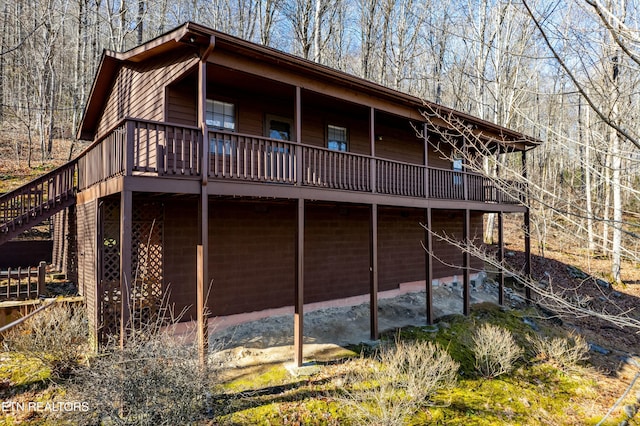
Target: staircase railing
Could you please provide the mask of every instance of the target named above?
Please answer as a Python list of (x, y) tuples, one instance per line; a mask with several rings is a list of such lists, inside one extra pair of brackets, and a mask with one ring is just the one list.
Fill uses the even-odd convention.
[(47, 219), (61, 210), (75, 203), (75, 197), (77, 190), (77, 160), (73, 160), (53, 170), (10, 192), (0, 195), (0, 244), (10, 240), (25, 230)]

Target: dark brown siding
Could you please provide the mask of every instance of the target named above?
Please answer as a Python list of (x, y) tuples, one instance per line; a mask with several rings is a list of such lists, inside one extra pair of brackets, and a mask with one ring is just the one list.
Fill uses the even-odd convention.
[(152, 61), (143, 65), (139, 64), (126, 64), (120, 69), (106, 102), (97, 131), (98, 136), (102, 135), (116, 124), (122, 118), (129, 117), (160, 121), (164, 119), (165, 113), (165, 86), (172, 81), (183, 75), (198, 62), (198, 58), (191, 52), (162, 56), (159, 61)]
[(305, 236), (305, 303), (309, 303), (346, 297), (367, 293), (369, 289), (369, 208), (345, 206), (347, 205), (329, 206), (308, 204), (306, 211)]
[(185, 308), (190, 308), (185, 319), (191, 318), (195, 313), (196, 283), (196, 254), (198, 239), (198, 216), (197, 201), (194, 197), (190, 199), (170, 200), (165, 203), (164, 230), (164, 281), (171, 294), (171, 299), (175, 304), (176, 312), (180, 312)]
[[(209, 205), (209, 272), (212, 283), (209, 306), (213, 315), (227, 315), (292, 305), (294, 295), (296, 226), (295, 205), (291, 202), (212, 200)], [(305, 214), (305, 304), (369, 293), (370, 208), (348, 205), (316, 204), (307, 201)], [(380, 207), (378, 227), (379, 291), (396, 289), (401, 283), (425, 280), (425, 253), (421, 243), (424, 239), (424, 210)], [(195, 305), (197, 223), (197, 199), (165, 202), (165, 282), (170, 284), (172, 297), (177, 309)], [(434, 279), (457, 275), (461, 279), (462, 254), (460, 250), (434, 237), (435, 256), (442, 261), (434, 260)], [(458, 238), (462, 235), (463, 212), (433, 210), (433, 230)], [(482, 236), (482, 213), (471, 213), (471, 236)], [(471, 268), (482, 268), (482, 262), (473, 258)], [(192, 308), (186, 318), (192, 318)]]
[(295, 209), (292, 203), (283, 204), (224, 201), (214, 201), (210, 203), (209, 250), (209, 272), (213, 285), (209, 301), (209, 307), (214, 315), (224, 315), (292, 305), (294, 300), (295, 266)]
[(348, 146), (348, 151), (353, 153), (370, 155), (369, 118), (369, 109), (306, 92), (303, 94), (302, 125), (302, 143), (322, 147), (327, 147), (327, 125), (334, 125), (347, 128)]
[(376, 156), (382, 158), (416, 164), (424, 165), (424, 140), (418, 137), (409, 120), (377, 113), (375, 130), (376, 136)]
[(378, 253), (379, 275), (379, 290), (383, 291), (397, 288), (400, 283), (425, 280), (425, 251), (421, 244), (424, 240), (425, 230), (420, 224), (424, 222), (424, 211), (415, 209), (380, 208), (378, 220)]
[(87, 308), (87, 314), (90, 332), (95, 336), (97, 335), (97, 304), (96, 295), (98, 283), (96, 273), (98, 260), (97, 255), (97, 232), (98, 226), (96, 214), (96, 207), (97, 201), (94, 201), (76, 206), (78, 239), (77, 241), (78, 255), (78, 288), (81, 294), (85, 296), (85, 301)]
[(52, 256), (53, 240), (13, 240), (0, 245), (0, 269), (23, 267), (37, 267), (40, 261), (51, 262)]
[(166, 120), (170, 123), (180, 124), (193, 126), (197, 126), (197, 78), (187, 78), (176, 84), (168, 86), (166, 91), (167, 105)]
[[(462, 270), (461, 267), (463, 260), (461, 250), (452, 245), (435, 237), (434, 236), (433, 242), (436, 259), (434, 259), (434, 278), (441, 278), (456, 275), (461, 279)], [(442, 211), (434, 210), (432, 216), (432, 229), (439, 234), (458, 240), (462, 240), (463, 224), (463, 211)], [(483, 218), (482, 213), (471, 212), (470, 221), (470, 235), (472, 240), (475, 240), (476, 244), (482, 243)], [(483, 262), (476, 258), (471, 258), (471, 273), (475, 273), (479, 270), (483, 269)]]

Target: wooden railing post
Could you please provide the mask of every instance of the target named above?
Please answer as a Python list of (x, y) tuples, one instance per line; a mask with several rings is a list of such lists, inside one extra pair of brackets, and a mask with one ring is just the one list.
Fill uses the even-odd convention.
[(134, 156), (134, 144), (136, 143), (135, 138), (135, 122), (130, 120), (126, 121), (126, 131), (125, 146), (123, 151), (124, 157), (124, 176), (130, 176), (133, 170)]
[(39, 264), (38, 268), (37, 285), (36, 296), (38, 297), (42, 294), (42, 290), (43, 290), (45, 286), (46, 268), (46, 262), (42, 261)]
[(295, 142), (296, 143), (294, 161), (294, 174), (295, 172), (294, 181), (295, 185), (299, 186), (303, 186), (304, 180), (303, 171), (305, 166), (304, 163), (303, 150), (301, 145), (302, 143), (302, 99), (301, 86), (296, 86), (295, 89), (294, 112)]
[(369, 121), (370, 127), (369, 131), (370, 135), (370, 152), (371, 156), (370, 163), (370, 190), (373, 194), (377, 192), (377, 170), (375, 147), (375, 110), (372, 106), (370, 109), (370, 117)]
[(424, 151), (424, 194), (425, 198), (429, 198), (429, 166), (428, 155), (429, 151), (428, 134), (428, 130), (427, 123), (424, 123), (423, 126)]

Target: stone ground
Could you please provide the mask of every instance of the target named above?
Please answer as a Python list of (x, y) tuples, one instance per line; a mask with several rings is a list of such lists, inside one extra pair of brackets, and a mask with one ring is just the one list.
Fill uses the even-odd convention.
[[(211, 362), (224, 370), (243, 369), (259, 365), (291, 362), (293, 358), (293, 313), (264, 318), (216, 329), (210, 331)], [(304, 314), (304, 361), (323, 361), (328, 360), (345, 352), (345, 347), (365, 342), (370, 343), (370, 327), (369, 302), (352, 306), (320, 308)], [(379, 324), (379, 331), (383, 332), (409, 325), (426, 325), (425, 308), (426, 300), (424, 291), (418, 291), (378, 300)], [(447, 285), (434, 288), (433, 297), (434, 318), (453, 313), (462, 313), (463, 303), (460, 286)], [(471, 291), (471, 304), (490, 301), (497, 303), (498, 297), (497, 287), (489, 282)], [(516, 303), (518, 297), (514, 295)]]

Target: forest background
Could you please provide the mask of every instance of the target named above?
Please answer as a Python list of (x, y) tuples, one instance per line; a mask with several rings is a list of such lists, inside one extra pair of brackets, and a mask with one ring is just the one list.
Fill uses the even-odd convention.
[[(153, 38), (186, 21), (194, 21), (227, 33), (288, 52), (511, 128), (545, 142), (527, 155), (527, 166), (534, 247), (542, 256), (549, 238), (583, 249), (584, 255), (610, 258), (610, 282), (622, 282), (621, 259), (638, 263), (640, 215), (640, 1), (631, 0), (150, 0), (0, 0), (0, 172), (0, 180), (16, 171), (37, 168), (49, 163), (56, 140), (70, 140), (68, 158), (78, 154), (86, 143), (74, 139), (103, 49), (124, 51)], [(504, 182), (523, 178), (521, 159), (503, 156), (484, 163), (482, 172)]]

